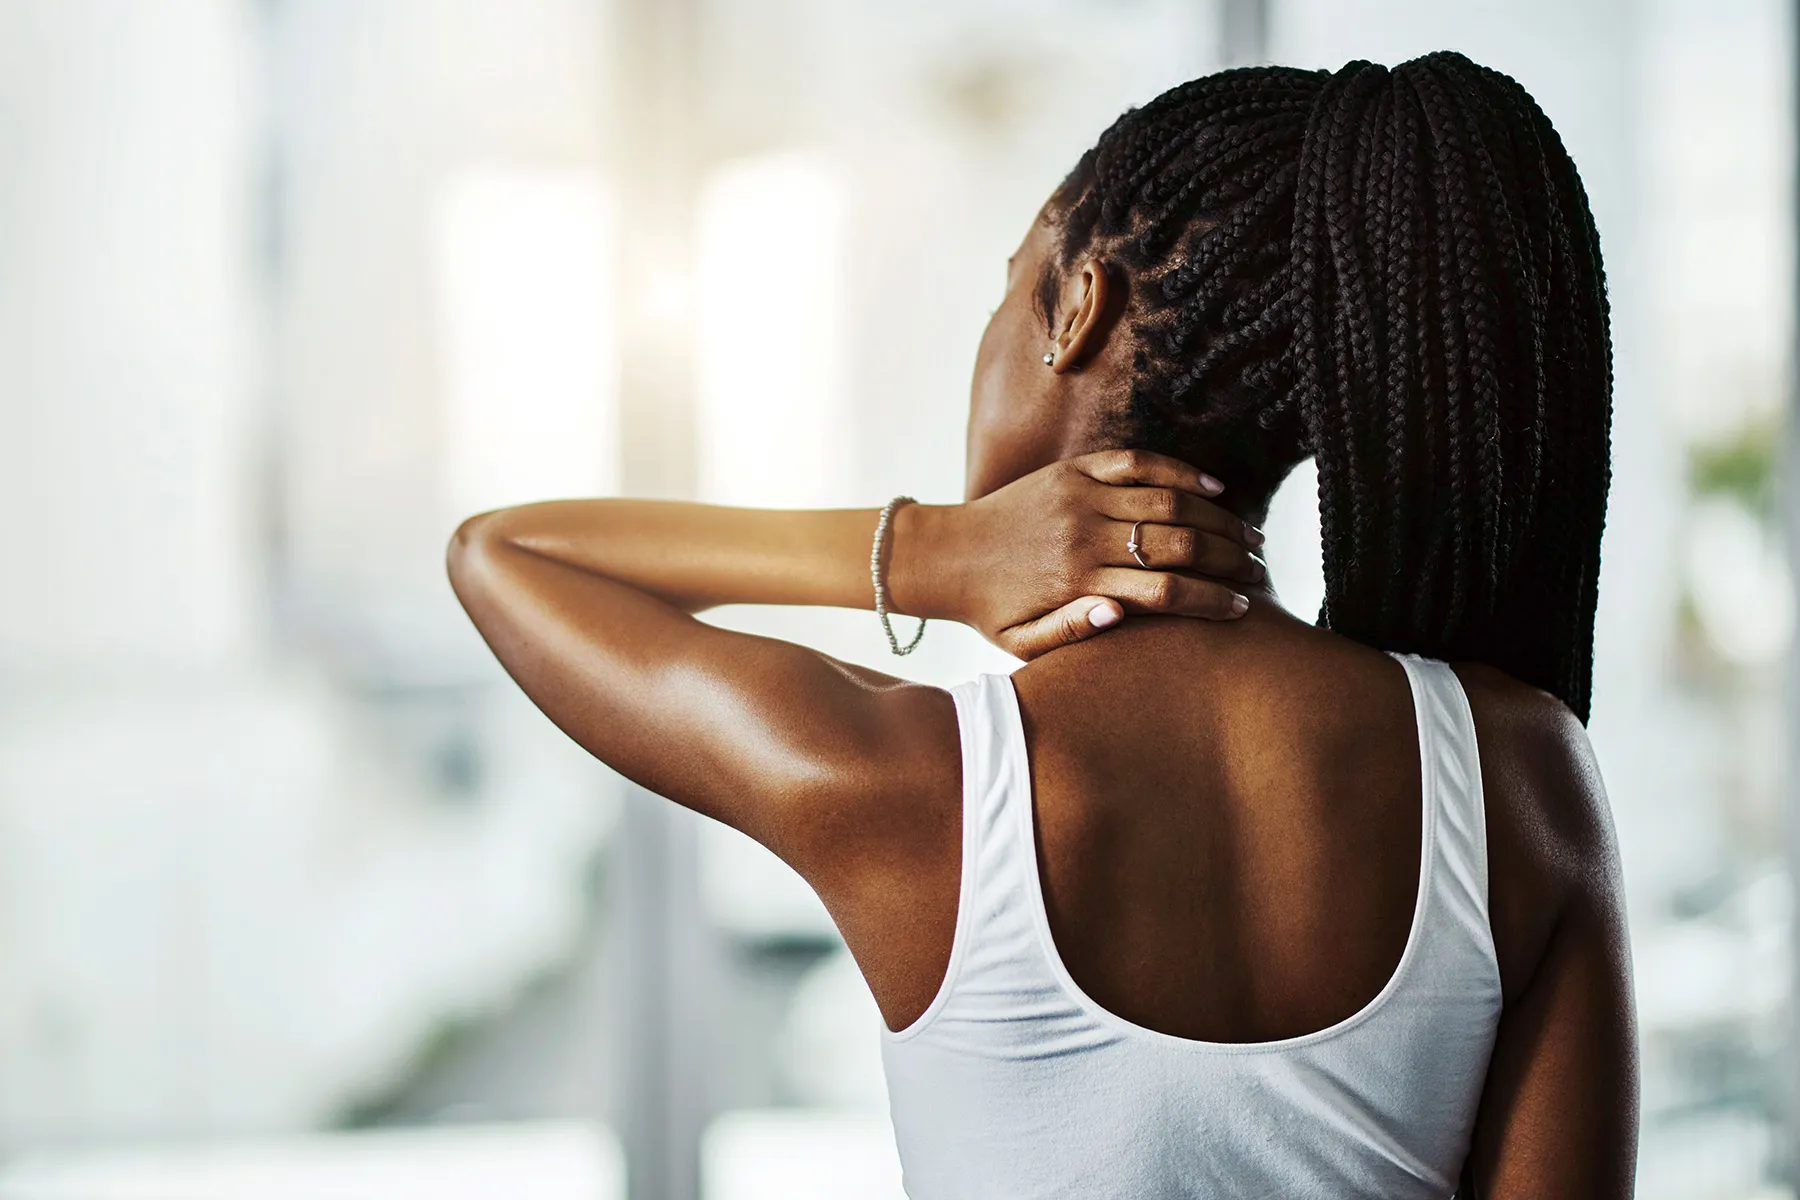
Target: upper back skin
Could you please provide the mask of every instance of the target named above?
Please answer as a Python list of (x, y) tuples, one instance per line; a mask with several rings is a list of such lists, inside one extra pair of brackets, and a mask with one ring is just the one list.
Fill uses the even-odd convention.
[[(1014, 673), (1030, 758), (1039, 868), (1052, 935), (1069, 974), (1096, 1002), (1131, 1022), (1171, 1035), (1215, 1042), (1264, 1042), (1319, 1031), (1355, 1014), (1379, 993), (1397, 968), (1411, 929), (1419, 884), (1421, 820), (1420, 754), (1411, 691), (1402, 667), (1382, 653), (1301, 622), (1268, 604), (1230, 628), (1179, 619), (1137, 618), (1121, 629), (1041, 657)], [(1549, 696), (1481, 665), (1456, 665), (1478, 730), (1488, 830), (1490, 914), (1504, 993), (1514, 997), (1529, 978), (1556, 918), (1582, 813), (1558, 813), (1557, 786), (1536, 767), (1537, 750), (1574, 718)], [(891, 1027), (900, 1028), (928, 1005), (949, 955), (956, 907), (954, 893), (919, 897), (934, 961), (869, 976)], [(936, 894), (954, 874), (930, 871)]]

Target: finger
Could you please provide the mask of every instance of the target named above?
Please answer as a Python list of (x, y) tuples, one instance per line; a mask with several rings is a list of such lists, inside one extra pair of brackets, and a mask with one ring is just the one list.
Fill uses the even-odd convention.
[(1211, 501), (1181, 490), (1157, 486), (1126, 486), (1103, 489), (1097, 493), (1094, 502), (1100, 512), (1118, 521), (1186, 527), (1228, 539), (1252, 548), (1261, 544), (1263, 535), (1246, 522)]
[(1249, 607), (1248, 598), (1222, 583), (1173, 573), (1130, 568), (1105, 568), (1095, 573), (1090, 585), (1093, 591), (1119, 600), (1127, 613), (1181, 615), (1226, 621), (1241, 616)]
[(1074, 465), (1085, 474), (1101, 482), (1114, 485), (1132, 485), (1170, 488), (1204, 497), (1218, 496), (1223, 490), (1223, 485), (1214, 477), (1179, 459), (1147, 450), (1119, 449), (1094, 452), (1073, 459)]
[[(1108, 561), (1117, 566), (1134, 566), (1156, 570), (1191, 570), (1205, 575), (1247, 583), (1257, 583), (1266, 578), (1266, 566), (1262, 560), (1236, 541), (1183, 526), (1151, 524), (1131, 525), (1113, 521), (1108, 532), (1115, 551)], [(1134, 528), (1140, 561), (1132, 556), (1129, 549)]]
[(1083, 640), (1117, 624), (1124, 616), (1123, 606), (1117, 600), (1100, 596), (1087, 596), (1070, 602), (1048, 614), (1001, 631), (996, 640), (1001, 647), (1021, 659), (1028, 661), (1051, 650)]

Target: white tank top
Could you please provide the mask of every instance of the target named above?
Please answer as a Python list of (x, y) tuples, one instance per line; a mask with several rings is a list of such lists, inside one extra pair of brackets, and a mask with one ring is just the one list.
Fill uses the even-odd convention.
[(1441, 662), (1404, 657), (1417, 717), (1423, 808), (1419, 891), (1405, 951), (1388, 983), (1361, 1011), (1323, 1030), (1271, 1043), (1207, 1043), (1151, 1031), (1104, 1010), (1074, 984), (1054, 946), (1039, 885), (1027, 751), (1015, 692), (1008, 676), (988, 674), (954, 689), (963, 764), (963, 859), (958, 917), (946, 979), (928, 1009), (904, 1031), (884, 1033), (884, 1064), (907, 1193), (913, 1200), (970, 1200), (1361, 1197), (1395, 1200), (1452, 1196), (1465, 1158), (1503, 999), (1488, 919), (1485, 820), (1475, 732), (1468, 704), (1454, 673)]

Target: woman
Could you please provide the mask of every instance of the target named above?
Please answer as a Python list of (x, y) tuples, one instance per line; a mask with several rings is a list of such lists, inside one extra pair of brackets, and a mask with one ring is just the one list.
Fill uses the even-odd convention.
[[(719, 602), (869, 605), (861, 556), (875, 513), (760, 513), (610, 500), (537, 505), (473, 518), (452, 543), (451, 577), (470, 614), (513, 677), (564, 730), (631, 779), (753, 835), (797, 869), (825, 900), (883, 1011), (889, 1091), (909, 1192), (916, 1197), (1625, 1196), (1631, 1192), (1637, 1112), (1632, 1007), (1614, 837), (1585, 733), (1610, 405), (1609, 337), (1598, 242), (1579, 179), (1548, 121), (1515, 81), (1449, 53), (1397, 67), (1238, 70), (1190, 82), (1119, 118), (1052, 197), (1020, 245), (976, 360), (966, 505), (900, 505), (875, 539), (877, 583), (893, 611), (969, 622), (1031, 662), (946, 692), (847, 666), (795, 645), (711, 629), (689, 614)], [(1247, 545), (1280, 479), (1306, 456), (1317, 459), (1328, 593), (1317, 627), (1286, 613)]]

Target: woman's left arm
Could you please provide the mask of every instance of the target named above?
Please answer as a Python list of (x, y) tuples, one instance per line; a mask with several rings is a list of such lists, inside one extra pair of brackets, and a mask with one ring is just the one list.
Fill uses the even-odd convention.
[[(869, 552), (876, 511), (783, 512), (633, 500), (580, 500), (529, 505), (473, 517), (458, 530), (449, 550), (450, 579), (465, 608), (505, 668), (539, 707), (571, 737), (626, 777), (753, 836), (806, 875), (853, 867), (845, 856), (883, 840), (887, 823), (904, 820), (905, 806), (887, 802), (929, 788), (957, 795), (954, 714), (947, 694), (850, 665), (792, 643), (718, 629), (691, 614), (727, 602), (872, 607)], [(904, 505), (896, 513), (886, 562), (894, 612), (966, 621), (1024, 658), (1094, 631), (1090, 610), (1234, 616), (1234, 592), (1217, 578), (1253, 579), (1261, 568), (1244, 544), (1257, 536), (1206, 498), (1213, 489), (1195, 469), (1151, 454), (1109, 452), (1053, 465), (975, 502), (947, 507)], [(1126, 533), (1144, 520), (1140, 543), (1154, 570), (1139, 569), (1125, 551)]]

